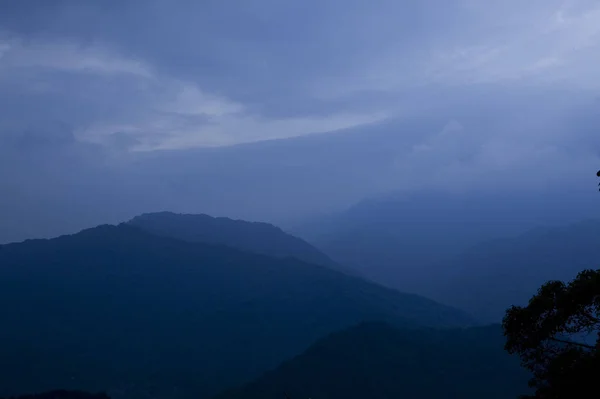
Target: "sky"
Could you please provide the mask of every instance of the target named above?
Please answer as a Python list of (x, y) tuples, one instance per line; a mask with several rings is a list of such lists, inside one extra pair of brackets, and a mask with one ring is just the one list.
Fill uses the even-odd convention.
[(600, 164), (600, 5), (595, 0), (289, 0), (103, 0), (0, 0), (0, 174), (2, 189), (0, 216), (5, 219), (0, 241), (61, 232), (152, 210), (192, 211), (275, 221), (341, 209), (371, 195), (433, 187), (474, 190), (499, 184), (510, 190), (576, 180), (595, 186), (594, 175)]

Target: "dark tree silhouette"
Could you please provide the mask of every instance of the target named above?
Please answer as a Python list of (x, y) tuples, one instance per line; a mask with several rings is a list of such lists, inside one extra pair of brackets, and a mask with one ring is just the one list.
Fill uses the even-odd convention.
[(567, 284), (560, 281), (550, 281), (543, 285), (531, 299), (526, 307), (512, 306), (507, 312), (503, 321), (504, 333), (507, 339), (505, 349), (510, 353), (515, 353), (519, 355), (524, 366), (534, 373), (529, 385), (535, 389), (535, 394), (523, 398), (545, 398), (562, 399), (598, 397), (598, 378), (600, 374), (600, 270), (583, 270), (574, 280)]

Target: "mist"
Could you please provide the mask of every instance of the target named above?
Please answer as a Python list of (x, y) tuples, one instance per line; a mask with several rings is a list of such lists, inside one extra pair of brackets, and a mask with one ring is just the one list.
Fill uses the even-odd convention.
[(434, 189), (441, 193), (538, 192), (541, 202), (550, 190), (570, 202), (573, 190), (594, 191), (594, 175), (600, 156), (600, 104), (596, 71), (600, 10), (593, 1), (505, 2), (486, 7), (470, 1), (376, 1), (369, 5), (335, 0), (282, 4), (273, 1), (183, 2), (80, 2), (64, 0), (4, 3), (0, 19), (0, 102), (4, 114), (0, 126), (0, 175), (2, 183), (0, 242), (67, 233), (99, 223), (114, 223), (147, 211), (168, 210), (267, 221), (293, 228), (315, 218), (348, 209), (362, 200)]
[(600, 268), (600, 171), (600, 2), (594, 0), (21, 0), (0, 2), (0, 399), (169, 399), (444, 398), (587, 398), (600, 372)]

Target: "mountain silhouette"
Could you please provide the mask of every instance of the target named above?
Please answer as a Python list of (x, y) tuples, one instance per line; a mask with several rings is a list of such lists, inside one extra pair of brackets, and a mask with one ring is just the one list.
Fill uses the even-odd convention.
[(540, 285), (549, 280), (570, 281), (580, 270), (597, 268), (600, 257), (600, 220), (587, 220), (582, 222), (556, 227), (540, 227), (514, 238), (492, 240), (475, 246), (455, 257), (433, 266), (440, 271), (435, 279), (429, 279), (429, 289), (423, 292), (434, 298), (467, 310), (482, 320), (497, 322), (501, 320), (506, 309), (512, 305), (525, 305), (534, 294)]
[(520, 367), (518, 358), (512, 357), (503, 350), (503, 338), (500, 325), (462, 329), (439, 330), (435, 329), (399, 329), (385, 323), (364, 323), (330, 335), (314, 343), (309, 349), (252, 382), (241, 387), (220, 394), (214, 399), (282, 399), (284, 391), (291, 398), (356, 399), (365, 398), (374, 399), (397, 398), (426, 399), (434, 398), (489, 399), (512, 399), (527, 391), (528, 373)]
[(105, 225), (49, 240), (31, 240), (0, 247), (0, 395), (5, 396), (55, 388), (105, 391), (112, 397), (140, 398), (150, 396), (204, 397), (251, 379), (302, 351), (318, 338), (363, 321), (385, 321), (404, 326), (459, 326), (473, 324), (473, 319), (464, 313), (420, 296), (404, 294), (328, 268), (291, 258), (275, 258), (226, 247), (184, 241), (148, 233), (127, 223), (116, 226)]
[[(598, 214), (597, 201), (587, 190), (561, 187), (541, 190), (529, 190), (518, 193), (492, 191), (475, 193), (448, 193), (432, 190), (405, 195), (391, 195), (364, 201), (339, 214), (326, 217), (292, 230), (297, 235), (304, 238), (336, 261), (348, 266), (374, 281), (404, 291), (430, 296), (432, 286), (443, 281), (447, 259), (458, 256), (475, 245), (487, 241), (518, 236), (537, 226), (560, 226), (573, 223)], [(581, 204), (574, 208), (573, 203)]]
[(279, 228), (271, 224), (260, 222), (251, 222), (223, 217), (213, 217), (203, 214), (178, 214), (170, 212), (145, 213), (130, 220), (128, 224), (158, 235), (180, 239), (186, 241), (228, 246), (250, 252), (280, 258), (293, 257), (306, 262), (326, 266), (353, 273), (351, 269), (340, 266), (326, 255), (305, 241), (286, 233)]

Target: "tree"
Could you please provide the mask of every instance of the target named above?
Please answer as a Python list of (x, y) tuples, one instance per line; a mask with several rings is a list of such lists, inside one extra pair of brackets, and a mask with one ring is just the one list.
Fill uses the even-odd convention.
[(598, 379), (600, 371), (600, 270), (583, 270), (574, 280), (567, 284), (560, 281), (550, 281), (543, 285), (531, 299), (526, 307), (514, 306), (508, 309), (503, 321), (504, 333), (507, 339), (505, 349), (520, 356), (523, 365), (534, 373), (529, 385), (535, 389), (535, 394), (523, 398), (542, 398), (565, 399), (598, 397)]

